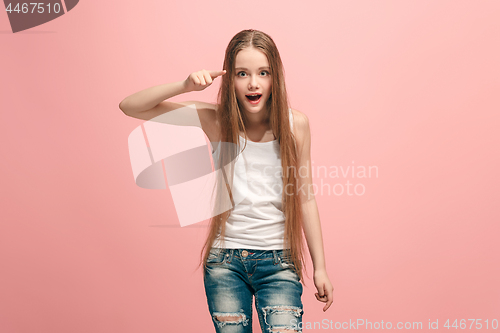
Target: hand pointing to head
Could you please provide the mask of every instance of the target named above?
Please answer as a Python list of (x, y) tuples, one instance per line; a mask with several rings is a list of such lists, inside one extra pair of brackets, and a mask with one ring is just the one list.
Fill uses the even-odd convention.
[(214, 79), (225, 74), (227, 70), (217, 71), (208, 71), (203, 69), (199, 71), (191, 73), (185, 81), (184, 83), (187, 91), (199, 91), (203, 90), (212, 84)]

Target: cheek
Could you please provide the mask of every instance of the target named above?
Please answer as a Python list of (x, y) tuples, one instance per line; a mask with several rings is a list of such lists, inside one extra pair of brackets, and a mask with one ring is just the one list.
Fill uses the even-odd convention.
[(272, 81), (268, 81), (270, 82), (266, 82), (266, 89), (267, 89), (269, 93), (271, 93), (272, 87)]
[(240, 85), (235, 83), (234, 87), (236, 95), (241, 96), (243, 94), (244, 94), (242, 90), (242, 86), (241, 88)]

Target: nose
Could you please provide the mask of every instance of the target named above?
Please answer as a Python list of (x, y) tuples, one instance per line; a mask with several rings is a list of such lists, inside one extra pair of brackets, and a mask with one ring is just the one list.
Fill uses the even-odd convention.
[(249, 87), (252, 88), (258, 88), (258, 78), (256, 76), (252, 76), (249, 83)]

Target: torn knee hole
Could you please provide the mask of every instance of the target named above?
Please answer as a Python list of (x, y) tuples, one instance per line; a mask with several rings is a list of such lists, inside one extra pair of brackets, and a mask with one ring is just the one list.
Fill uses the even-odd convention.
[(240, 321), (244, 319), (244, 314), (236, 316), (228, 315), (217, 315), (216, 318), (219, 321)]
[(223, 313), (217, 312), (212, 314), (214, 319), (219, 327), (222, 327), (227, 324), (243, 324), (243, 326), (249, 325), (248, 324), (249, 320), (244, 313)]
[(280, 305), (276, 306), (269, 306), (263, 308), (264, 322), (271, 328), (271, 332), (277, 333), (280, 332), (284, 332), (288, 333), (293, 332), (293, 333), (298, 332), (302, 332), (291, 328), (293, 326), (284, 326), (279, 328), (275, 326), (273, 327), (269, 324), (268, 319), (271, 315), (275, 315), (290, 314), (296, 317), (300, 317), (303, 313), (303, 309), (301, 307), (291, 306), (283, 306)]
[(294, 311), (296, 312), (300, 310), (301, 309), (299, 309), (295, 307), (286, 307), (282, 306), (284, 307), (279, 307), (273, 308), (274, 310), (289, 311), (294, 312)]
[(295, 315), (296, 316), (300, 316), (303, 312), (302, 308), (291, 306), (269, 306), (271, 307), (267, 307), (263, 308), (264, 312), (277, 313), (291, 313)]

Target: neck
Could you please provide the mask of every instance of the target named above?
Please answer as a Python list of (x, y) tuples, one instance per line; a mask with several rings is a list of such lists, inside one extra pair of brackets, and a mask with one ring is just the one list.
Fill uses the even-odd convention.
[(252, 113), (245, 110), (241, 110), (243, 111), (243, 117), (246, 129), (258, 128), (264, 126), (268, 126), (269, 124), (269, 115), (266, 109), (263, 109), (257, 113)]

